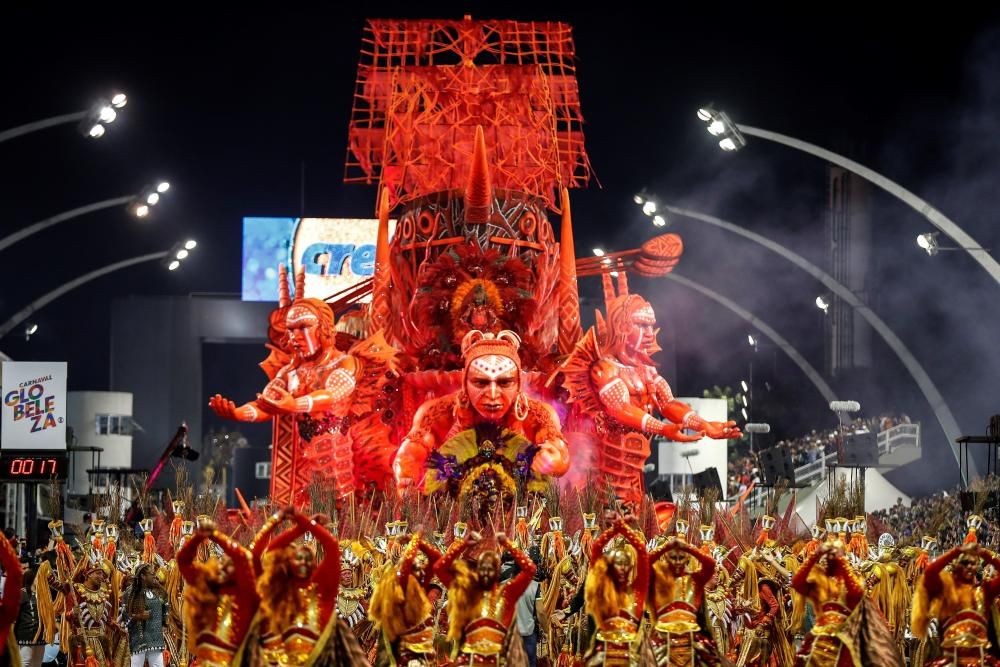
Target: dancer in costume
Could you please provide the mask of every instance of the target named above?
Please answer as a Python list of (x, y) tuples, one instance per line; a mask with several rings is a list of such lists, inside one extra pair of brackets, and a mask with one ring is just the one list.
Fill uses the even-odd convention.
[[(339, 626), (336, 608), (340, 577), (340, 551), (338, 541), (325, 527), (329, 520), (320, 514), (309, 518), (297, 511), (289, 511), (287, 517), (294, 523), (290, 529), (282, 533), (270, 543), (263, 560), (263, 574), (259, 584), (261, 603), (262, 633), (261, 638), (263, 658), (272, 664), (301, 667), (368, 664), (351, 630)], [(316, 542), (323, 548), (323, 559), (317, 565)], [(315, 538), (313, 543), (295, 541), (309, 533)]]
[[(899, 648), (883, 616), (872, 601), (865, 598), (865, 586), (852, 568), (847, 556), (837, 544), (824, 544), (805, 561), (792, 580), (793, 589), (804, 599), (810, 600), (816, 612), (816, 619), (796, 657), (798, 667), (849, 667), (860, 664), (872, 664), (902, 667), (903, 663)], [(793, 630), (801, 625), (801, 603), (793, 616)]]
[(847, 643), (843, 641), (847, 619), (863, 598), (864, 586), (854, 573), (843, 552), (829, 544), (822, 544), (810, 555), (792, 579), (793, 590), (812, 604), (817, 616), (816, 621), (797, 655), (796, 664), (805, 667), (850, 667), (854, 662), (854, 656), (859, 654), (859, 648), (854, 641)]
[(757, 667), (790, 665), (794, 659), (794, 650), (785, 631), (786, 617), (785, 601), (786, 595), (782, 582), (787, 583), (787, 576), (776, 568), (774, 562), (768, 562), (764, 554), (772, 549), (768, 544), (762, 544), (747, 555), (740, 558), (732, 578), (732, 584), (741, 590), (734, 604), (734, 611), (747, 615), (743, 630), (739, 634), (737, 667)]
[(462, 538), (456, 539), (434, 567), (435, 574), (448, 588), (448, 638), (458, 646), (454, 665), (504, 665), (517, 650), (510, 640), (521, 641), (516, 632), (510, 633), (517, 602), (532, 580), (536, 569), (531, 559), (519, 549), (502, 532), (496, 535), (499, 545), (510, 553), (520, 570), (513, 578), (501, 583), (499, 579), (501, 558), (499, 553), (489, 548), (479, 554), (474, 569), (459, 559), (464, 552), (481, 541), (481, 536), (475, 532), (469, 532)]
[(20, 605), (16, 621), (13, 628), (13, 633), (18, 646), (21, 663), (25, 667), (41, 667), (46, 642), (43, 633), (43, 629), (38, 606), (38, 597), (34, 589), (34, 582), (39, 570), (30, 568), (25, 568), (23, 574), (23, 584), (20, 590)]
[(975, 542), (971, 542), (960, 547), (955, 547), (928, 565), (914, 597), (911, 626), (914, 637), (925, 638), (932, 623), (941, 630), (940, 657), (925, 663), (934, 667), (943, 667), (947, 665), (985, 665), (996, 667), (1000, 662), (988, 637), (988, 627), (991, 610), (1000, 590), (1000, 576), (995, 575), (982, 583), (977, 583), (977, 572), (983, 562), (993, 566), (995, 571), (1000, 571), (1000, 557)]
[[(249, 555), (238, 543), (216, 529), (212, 522), (202, 522), (195, 534), (186, 540), (177, 556), (177, 566), (185, 581), (183, 596), (185, 624), (188, 638), (188, 649), (203, 667), (234, 667), (239, 665), (245, 650), (247, 639), (259, 602)], [(202, 562), (195, 560), (200, 548), (206, 542), (217, 544), (225, 555), (222, 559), (214, 558)]]
[(441, 556), (440, 552), (417, 534), (412, 537), (397, 565), (388, 567), (376, 585), (368, 615), (381, 629), (384, 644), (380, 648), (391, 655), (392, 663), (412, 667), (434, 665), (434, 629), (433, 606), (428, 596), (434, 566)]
[(102, 560), (95, 562), (86, 562), (83, 566), (83, 581), (72, 585), (66, 599), (65, 614), (69, 617), (72, 630), (70, 645), (74, 658), (88, 667), (97, 666), (101, 667), (118, 666), (127, 663), (127, 641), (121, 627), (117, 625), (117, 606), (114, 601), (115, 596), (109, 583), (112, 579), (113, 569), (108, 562)]
[[(654, 631), (650, 637), (657, 665), (674, 667), (718, 665), (720, 661), (714, 642), (705, 635), (698, 621), (698, 611), (701, 607), (706, 586), (714, 575), (716, 564), (713, 558), (677, 538), (673, 538), (649, 555), (653, 576), (652, 598), (655, 621)], [(691, 563), (697, 563), (700, 567), (690, 570)]]
[(895, 540), (890, 534), (884, 533), (879, 537), (877, 557), (871, 561), (866, 569), (865, 587), (870, 597), (885, 618), (890, 632), (894, 635), (897, 644), (902, 648), (904, 642), (909, 616), (908, 612), (912, 597), (905, 571), (896, 560), (899, 554), (895, 546)]
[(707, 629), (715, 645), (719, 655), (727, 655), (731, 644), (732, 620), (731, 606), (728, 589), (730, 579), (728, 571), (722, 566), (720, 561), (724, 558), (725, 549), (719, 545), (713, 554), (718, 564), (712, 577), (706, 585), (704, 593)]
[[(595, 621), (596, 629), (594, 644), (586, 659), (587, 666), (627, 667), (639, 663), (639, 632), (649, 581), (649, 563), (646, 548), (641, 534), (627, 525), (625, 519), (619, 518), (593, 542), (590, 567), (585, 584), (585, 608)], [(605, 554), (605, 547), (611, 544), (611, 549)]]
[(20, 659), (20, 652), (12, 630), (14, 624), (18, 617), (21, 607), (22, 593), (23, 571), (20, 561), (12, 546), (4, 536), (0, 534), (0, 564), (6, 577), (0, 601), (0, 656), (5, 656), (12, 661)]

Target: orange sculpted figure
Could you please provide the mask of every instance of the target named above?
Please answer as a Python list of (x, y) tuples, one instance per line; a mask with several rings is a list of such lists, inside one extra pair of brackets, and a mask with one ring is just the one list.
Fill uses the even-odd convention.
[[(597, 326), (589, 330), (557, 373), (562, 373), (573, 411), (570, 417), (571, 430), (586, 430), (582, 422), (592, 421), (599, 441), (598, 450), (593, 454), (599, 475), (609, 479), (623, 502), (635, 504), (641, 499), (643, 466), (650, 452), (648, 435), (659, 435), (678, 441), (695, 441), (706, 436), (717, 439), (739, 438), (741, 434), (734, 421), (718, 422), (704, 420), (687, 404), (675, 398), (667, 382), (658, 372), (650, 356), (658, 351), (656, 320), (651, 304), (638, 295), (624, 294), (608, 299), (606, 322), (599, 316)], [(655, 418), (654, 412), (658, 412), (663, 419)]]
[(463, 337), (462, 350), (465, 366), (462, 389), (424, 404), (415, 414), (412, 427), (399, 448), (393, 466), (398, 486), (402, 488), (422, 487), (429, 457), (447, 441), (462, 432), (482, 428), (511, 432), (520, 435), (538, 448), (531, 463), (531, 470), (541, 475), (562, 476), (569, 468), (569, 455), (555, 411), (543, 402), (528, 398), (524, 392), (518, 351), (520, 340), (512, 331), (502, 331), (495, 335), (472, 330)]
[(264, 422), (278, 415), (292, 415), (296, 418), (299, 434), (304, 444), (304, 455), (312, 470), (334, 478), (339, 494), (347, 494), (361, 482), (355, 479), (351, 442), (347, 434), (350, 425), (349, 412), (362, 367), (357, 358), (338, 349), (335, 345), (334, 314), (326, 302), (312, 298), (296, 298), (287, 310), (285, 321), (288, 346), (292, 354), (290, 359), (275, 375), (255, 400), (238, 406), (232, 401), (217, 394), (210, 399), (210, 406), (220, 417), (249, 422)]

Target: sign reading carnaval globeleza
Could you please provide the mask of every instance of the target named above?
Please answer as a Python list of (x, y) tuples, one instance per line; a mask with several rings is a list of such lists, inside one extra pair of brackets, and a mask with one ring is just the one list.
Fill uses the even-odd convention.
[[(296, 271), (303, 266), (305, 271), (305, 296), (325, 299), (366, 279), (373, 275), (378, 221), (374, 219), (244, 217), (243, 225), (242, 299), (246, 301), (278, 301), (278, 265), (283, 264)], [(389, 221), (391, 234), (394, 221)]]
[(67, 362), (3, 362), (0, 372), (2, 376), (2, 413), (0, 417), (0, 450), (66, 450), (66, 396)]

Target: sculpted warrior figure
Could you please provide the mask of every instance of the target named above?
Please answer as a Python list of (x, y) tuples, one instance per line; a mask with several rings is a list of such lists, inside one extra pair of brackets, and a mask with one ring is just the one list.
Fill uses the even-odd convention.
[(606, 321), (599, 316), (597, 325), (590, 329), (558, 371), (562, 375), (573, 409), (567, 431), (595, 431), (598, 442), (592, 457), (601, 479), (608, 478), (622, 501), (635, 506), (643, 494), (642, 471), (650, 452), (649, 437), (658, 435), (677, 441), (695, 441), (705, 436), (716, 439), (738, 438), (741, 434), (734, 421), (719, 422), (704, 420), (687, 404), (676, 399), (667, 381), (658, 372), (651, 356), (658, 351), (656, 318), (650, 303), (636, 294), (623, 294), (608, 300)]
[(393, 350), (378, 333), (344, 352), (337, 348), (334, 313), (323, 300), (301, 297), (304, 282), (298, 278), (295, 301), (289, 301), (287, 283), (282, 266), (280, 307), (276, 312), (282, 332), (271, 337), (284, 340), (284, 351), (272, 347), (272, 355), (262, 366), (273, 370), (279, 360), (284, 361), (256, 399), (238, 406), (232, 401), (217, 394), (210, 399), (209, 405), (219, 417), (249, 422), (264, 422), (276, 416), (289, 415), (295, 419), (303, 448), (303, 457), (312, 474), (333, 479), (339, 497), (364, 487), (370, 482), (381, 484), (388, 474), (392, 448), (367, 446), (352, 428), (367, 409), (368, 401), (357, 393), (362, 380), (377, 371), (378, 382), (365, 382), (367, 393), (384, 381), (383, 371), (391, 372)]

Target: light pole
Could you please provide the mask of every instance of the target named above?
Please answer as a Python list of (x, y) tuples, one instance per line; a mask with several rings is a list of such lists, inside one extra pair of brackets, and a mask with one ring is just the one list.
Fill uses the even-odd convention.
[(802, 151), (839, 166), (858, 175), (891, 194), (925, 217), (929, 222), (956, 242), (959, 249), (964, 250), (987, 271), (996, 282), (1000, 285), (1000, 263), (985, 249), (956, 223), (923, 199), (887, 177), (846, 157), (815, 145), (792, 137), (767, 130), (734, 123), (725, 112), (709, 108), (698, 109), (698, 118), (706, 122), (708, 133), (720, 138), (719, 144), (722, 149), (728, 151), (737, 151), (746, 145), (745, 136), (752, 136), (771, 141)]
[(149, 186), (137, 195), (127, 195), (97, 202), (65, 211), (27, 226), (0, 239), (0, 251), (30, 236), (54, 225), (91, 213), (102, 210), (124, 205), (128, 206), (130, 213), (140, 219), (149, 216), (152, 207), (159, 202), (161, 194), (167, 192), (171, 185), (164, 180), (153, 186)]
[(118, 111), (127, 105), (127, 96), (123, 93), (116, 93), (108, 100), (100, 100), (88, 109), (71, 113), (59, 115), (19, 126), (0, 132), (0, 143), (38, 131), (65, 124), (79, 122), (81, 134), (96, 139), (104, 135), (106, 126), (111, 123), (117, 118)]
[(183, 243), (178, 244), (169, 250), (142, 255), (110, 264), (69, 281), (40, 297), (17, 312), (0, 326), (0, 339), (41, 308), (70, 291), (91, 281), (113, 272), (139, 264), (156, 260), (163, 260), (167, 262), (166, 269), (173, 271), (179, 267), (180, 263), (197, 244), (192, 239)]

